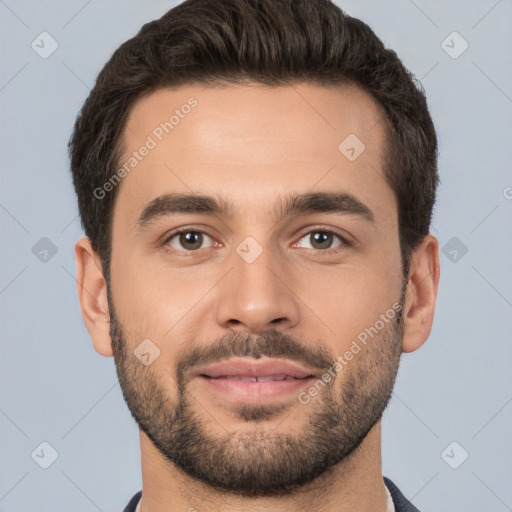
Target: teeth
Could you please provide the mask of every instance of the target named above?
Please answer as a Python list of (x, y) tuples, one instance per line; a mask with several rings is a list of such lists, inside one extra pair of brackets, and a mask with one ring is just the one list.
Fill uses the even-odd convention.
[(224, 378), (231, 380), (235, 380), (245, 382), (255, 382), (259, 379), (257, 377), (239, 376), (225, 376)]
[(231, 380), (235, 380), (245, 382), (257, 382), (276, 381), (289, 380), (293, 380), (293, 377), (285, 375), (275, 375), (273, 376), (262, 376), (258, 377), (254, 376), (223, 376), (223, 378)]

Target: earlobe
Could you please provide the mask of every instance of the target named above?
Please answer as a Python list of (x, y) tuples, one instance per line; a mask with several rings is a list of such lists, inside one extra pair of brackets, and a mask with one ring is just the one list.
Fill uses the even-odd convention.
[(107, 287), (99, 257), (93, 250), (89, 238), (83, 237), (75, 244), (75, 253), (77, 288), (78, 295), (83, 319), (95, 349), (101, 355), (108, 357), (113, 355), (110, 333), (110, 320), (107, 297)]
[(404, 311), (404, 331), (402, 345), (402, 352), (411, 352), (416, 350), (427, 340), (432, 328), (440, 274), (439, 255), (439, 245), (437, 239), (429, 233), (423, 240), (414, 252), (412, 256), (406, 293)]

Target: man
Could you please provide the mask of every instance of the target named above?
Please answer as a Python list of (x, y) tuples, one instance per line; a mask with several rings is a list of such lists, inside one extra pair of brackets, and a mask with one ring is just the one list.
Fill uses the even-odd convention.
[(436, 135), (424, 97), (394, 52), (385, 48), (367, 25), (348, 16), (328, 0), (187, 0), (154, 22), (146, 24), (136, 36), (122, 45), (103, 69), (78, 118), (70, 144), (71, 165), (85, 237), (76, 244), (78, 290), (83, 317), (97, 353), (114, 357), (123, 395), (140, 431), (143, 489), (134, 496), (124, 512), (215, 511), (417, 511), (390, 480), (383, 478), (381, 466), (381, 418), (392, 392), (401, 354), (416, 350), (426, 341), (432, 326), (439, 276), (438, 241), (428, 233), (438, 180)]

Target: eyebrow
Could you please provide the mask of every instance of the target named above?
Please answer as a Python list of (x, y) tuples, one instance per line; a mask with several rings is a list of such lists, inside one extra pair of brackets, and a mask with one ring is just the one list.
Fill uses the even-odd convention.
[[(369, 223), (375, 223), (375, 217), (371, 209), (351, 194), (345, 193), (316, 192), (297, 195), (287, 195), (274, 208), (273, 215), (276, 221), (292, 216), (306, 215), (312, 213), (330, 213), (356, 216)], [(145, 206), (137, 221), (137, 226), (143, 228), (159, 218), (182, 213), (205, 214), (227, 218), (232, 218), (237, 215), (237, 211), (233, 205), (224, 199), (203, 195), (171, 193), (173, 194), (165, 194), (154, 199)]]

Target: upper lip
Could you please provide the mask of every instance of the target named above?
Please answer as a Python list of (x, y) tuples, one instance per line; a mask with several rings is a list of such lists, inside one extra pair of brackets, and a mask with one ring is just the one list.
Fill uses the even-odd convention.
[(294, 362), (274, 359), (253, 361), (249, 361), (246, 359), (232, 359), (230, 360), (198, 367), (195, 373), (200, 376), (214, 377), (235, 376), (251, 376), (260, 377), (279, 376), (284, 375), (296, 378), (304, 378), (314, 376), (313, 372), (306, 368)]

